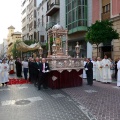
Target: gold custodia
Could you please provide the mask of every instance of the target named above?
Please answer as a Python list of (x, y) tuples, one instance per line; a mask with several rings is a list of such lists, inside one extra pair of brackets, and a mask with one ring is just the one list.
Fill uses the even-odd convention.
[(61, 43), (61, 39), (60, 38), (56, 38), (56, 44), (60, 44)]

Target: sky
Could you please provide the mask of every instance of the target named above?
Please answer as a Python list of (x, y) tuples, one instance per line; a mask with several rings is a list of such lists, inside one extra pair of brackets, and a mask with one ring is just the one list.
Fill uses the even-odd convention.
[(0, 9), (0, 44), (2, 43), (4, 38), (7, 38), (8, 31), (8, 27), (12, 25), (13, 26), (15, 27), (15, 31), (20, 31), (21, 33), (21, 0), (1, 0)]

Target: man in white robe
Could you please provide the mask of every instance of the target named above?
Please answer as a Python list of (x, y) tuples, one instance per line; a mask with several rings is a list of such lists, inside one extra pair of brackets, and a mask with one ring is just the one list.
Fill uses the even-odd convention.
[[(86, 73), (85, 68), (84, 68), (83, 71), (83, 78), (86, 79), (87, 77)], [(87, 62), (85, 57), (84, 62), (84, 67), (85, 67), (85, 66)]]
[(117, 86), (120, 87), (120, 58), (117, 64), (117, 68), (118, 70), (117, 75)]
[(14, 74), (15, 73), (14, 70), (14, 62), (12, 58), (9, 62), (9, 74)]
[(6, 60), (3, 60), (1, 66), (1, 72), (2, 70), (1, 75), (1, 80), (3, 87), (6, 83), (6, 86), (9, 81), (8, 77), (9, 73), (8, 74), (9, 68), (8, 62), (7, 64), (5, 61)]
[(0, 86), (2, 83), (2, 64), (0, 62)]
[(101, 58), (99, 57), (97, 58), (96, 67), (96, 81), (97, 81), (101, 82), (102, 80), (102, 69)]
[(105, 83), (111, 83), (112, 82), (111, 78), (111, 74), (110, 70), (111, 64), (110, 60), (107, 59), (107, 55), (105, 55), (103, 60), (102, 61), (102, 82)]
[(93, 78), (95, 81), (96, 77), (96, 59), (97, 58), (93, 57), (91, 62), (93, 63)]

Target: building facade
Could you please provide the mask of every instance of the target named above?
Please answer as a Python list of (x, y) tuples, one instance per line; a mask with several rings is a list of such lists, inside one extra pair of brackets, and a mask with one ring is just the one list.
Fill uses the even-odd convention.
[[(119, 8), (120, 4), (120, 0), (93, 0), (92, 6), (93, 4), (92, 16), (93, 20), (92, 18), (92, 23), (95, 23), (96, 20), (104, 20), (109, 19), (107, 20), (113, 21), (113, 27), (116, 31), (117, 30), (118, 33), (120, 33), (120, 6)], [(119, 57), (120, 57), (120, 41), (118, 40), (112, 40), (112, 42), (110, 43), (104, 44), (100, 44), (99, 49), (99, 56), (103, 57), (105, 53), (106, 54), (108, 55), (108, 57), (115, 59)], [(94, 44), (93, 46), (93, 56), (96, 56), (97, 54), (96, 46)]]
[(36, 15), (37, 1), (38, 0), (22, 0), (22, 4), (21, 2), (22, 6), (21, 4), (22, 10), (22, 15), (21, 13), (22, 17), (22, 36), (23, 40), (32, 40), (36, 41), (37, 37), (36, 39), (36, 18), (37, 20)]
[(79, 57), (87, 57), (87, 46), (91, 45), (89, 44), (87, 45), (86, 41), (85, 43), (85, 39), (84, 37), (87, 31), (88, 21), (88, 6), (89, 4), (87, 3), (91, 1), (88, 0), (66, 0), (66, 26), (68, 30), (69, 47), (69, 53), (74, 57), (76, 56), (75, 47), (77, 40), (81, 46), (80, 53)]
[[(12, 26), (11, 26), (9, 27), (8, 28), (8, 32), (7, 39), (4, 39), (4, 44), (3, 42), (4, 46), (5, 55), (7, 52), (7, 57), (9, 57), (9, 59), (12, 55), (12, 50), (14, 43), (18, 40), (22, 40), (21, 32), (16, 31), (18, 32), (13, 31), (16, 29)], [(7, 49), (6, 50), (6, 48), (7, 48)]]

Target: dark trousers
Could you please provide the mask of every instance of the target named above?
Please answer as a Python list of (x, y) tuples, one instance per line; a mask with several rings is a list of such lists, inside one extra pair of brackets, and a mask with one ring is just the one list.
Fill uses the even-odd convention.
[(23, 71), (24, 72), (24, 76), (25, 80), (27, 80), (28, 70), (28, 68), (24, 68)]
[(39, 78), (38, 84), (38, 88), (42, 88), (41, 87), (42, 84), (44, 88), (47, 88), (48, 86), (48, 81), (47, 76), (48, 78), (48, 73), (42, 73)]
[(93, 73), (88, 71), (86, 74), (87, 74), (87, 84), (89, 85), (93, 85)]
[(23, 69), (16, 69), (17, 77), (21, 77), (22, 75), (21, 76), (22, 70)]
[(117, 74), (118, 70), (116, 68), (115, 70), (115, 79), (117, 79)]

